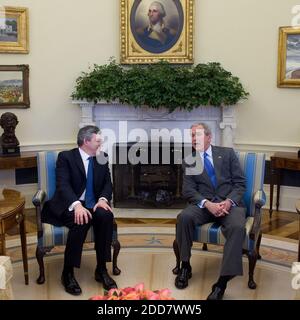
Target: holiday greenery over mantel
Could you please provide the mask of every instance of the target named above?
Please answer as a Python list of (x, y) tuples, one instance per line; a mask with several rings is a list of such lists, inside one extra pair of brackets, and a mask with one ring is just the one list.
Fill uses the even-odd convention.
[(156, 109), (163, 107), (168, 109), (171, 112), (178, 108), (190, 111), (194, 108), (201, 106), (220, 106), (233, 105), (247, 98), (249, 94), (245, 90), (238, 77), (233, 76), (230, 72), (226, 71), (220, 64), (215, 62), (193, 66), (181, 65), (174, 66), (166, 62), (159, 62), (155, 64), (145, 65), (121, 66), (113, 59), (109, 64), (103, 65), (94, 65), (94, 68), (89, 72), (83, 72), (80, 77), (76, 80), (76, 85), (71, 97), (74, 99), (91, 101), (95, 103), (103, 100), (109, 102), (118, 101), (123, 104), (132, 105), (136, 107), (143, 106), (147, 106)]

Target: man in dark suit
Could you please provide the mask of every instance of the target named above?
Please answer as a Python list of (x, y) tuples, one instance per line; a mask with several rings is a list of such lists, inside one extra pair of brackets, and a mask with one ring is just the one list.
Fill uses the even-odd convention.
[(237, 157), (233, 149), (229, 148), (212, 146), (211, 141), (212, 136), (210, 128), (204, 123), (195, 124), (191, 127), (192, 143), (194, 150), (193, 154), (186, 158), (183, 167), (184, 171), (183, 186), (183, 196), (189, 201), (189, 205), (177, 216), (177, 224), (176, 237), (179, 247), (181, 262), (181, 267), (178, 275), (175, 280), (175, 284), (177, 288), (182, 289), (188, 286), (188, 280), (192, 275), (192, 271), (190, 263), (191, 251), (193, 235), (196, 225), (202, 225), (206, 223), (217, 221), (222, 225), (222, 231), (226, 239), (220, 276), (217, 282), (213, 285), (212, 290), (207, 299), (212, 300), (219, 300), (223, 297), (228, 281), (237, 275), (242, 275), (242, 247), (245, 234), (245, 220), (246, 210), (244, 206), (242, 198), (246, 189), (245, 179)]
[(100, 164), (96, 158), (96, 153), (101, 144), (101, 138), (99, 132), (99, 128), (94, 126), (87, 126), (80, 129), (78, 133), (77, 140), (78, 147), (69, 151), (64, 151), (59, 153), (56, 164), (56, 188), (55, 193), (52, 199), (46, 202), (42, 212), (42, 218), (43, 222), (53, 224), (59, 226), (63, 225), (69, 228), (68, 238), (65, 250), (64, 261), (64, 267), (61, 279), (66, 291), (73, 295), (78, 295), (82, 292), (80, 287), (74, 276), (73, 267), (79, 268), (80, 266), (83, 245), (89, 228), (93, 225), (97, 265), (95, 272), (95, 280), (103, 283), (103, 287), (107, 290), (118, 287), (115, 282), (108, 274), (106, 267), (106, 262), (111, 261), (111, 246), (113, 227), (113, 216), (111, 207), (109, 205), (112, 195), (112, 186), (108, 163)]

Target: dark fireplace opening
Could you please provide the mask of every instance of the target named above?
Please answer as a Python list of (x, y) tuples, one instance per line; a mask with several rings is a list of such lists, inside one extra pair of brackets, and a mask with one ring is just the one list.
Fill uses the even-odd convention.
[(131, 143), (124, 144), (120, 143), (116, 143), (114, 147), (113, 176), (113, 197), (114, 207), (121, 208), (170, 208), (168, 209), (183, 208), (186, 206), (186, 202), (182, 197), (182, 161), (184, 154), (184, 145), (175, 143), (167, 144), (162, 143), (156, 144), (145, 143), (141, 144)]

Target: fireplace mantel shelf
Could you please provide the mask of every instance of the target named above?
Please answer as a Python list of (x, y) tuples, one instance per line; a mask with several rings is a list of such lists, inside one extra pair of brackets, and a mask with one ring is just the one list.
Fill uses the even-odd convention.
[(136, 108), (129, 105), (125, 105), (115, 102), (108, 103), (104, 102), (96, 103), (84, 101), (73, 101), (73, 103), (79, 105), (81, 109), (81, 117), (79, 125), (80, 127), (91, 124), (96, 125), (102, 128), (113, 130), (118, 138), (118, 125), (120, 121), (127, 121), (129, 130), (137, 128), (142, 128), (146, 130), (155, 129), (166, 128), (170, 130), (177, 128), (181, 130), (189, 128), (194, 122), (205, 122), (209, 124), (213, 133), (213, 143), (221, 146), (233, 147), (234, 133), (236, 128), (235, 111), (235, 106), (218, 107), (208, 106), (201, 106), (191, 111), (181, 110), (176, 110), (170, 114), (166, 109), (158, 109), (160, 110), (151, 109), (145, 106)]

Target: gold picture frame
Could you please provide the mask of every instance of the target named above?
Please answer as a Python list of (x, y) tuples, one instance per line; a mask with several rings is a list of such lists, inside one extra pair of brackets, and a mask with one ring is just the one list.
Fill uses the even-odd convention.
[(0, 7), (0, 53), (23, 53), (25, 54), (29, 52), (28, 31), (28, 9), (21, 7), (6, 7), (8, 6)]
[(30, 108), (29, 90), (29, 65), (0, 65), (0, 109), (17, 108)]
[(279, 30), (278, 60), (277, 87), (300, 87), (300, 27), (280, 27)]
[(120, 60), (121, 64), (143, 64), (154, 63), (163, 60), (177, 64), (192, 64), (194, 61), (193, 51), (194, 13), (194, 0), (160, 0), (156, 1), (150, 0), (120, 0), (120, 35), (121, 55)]

